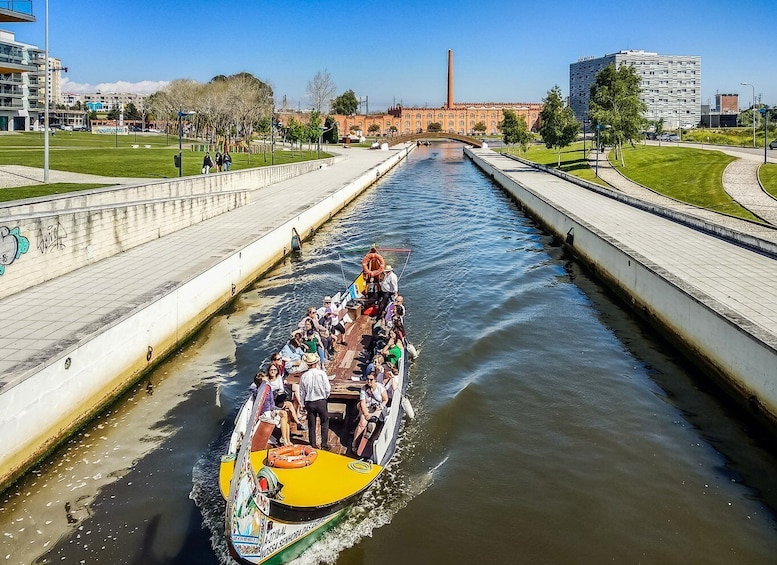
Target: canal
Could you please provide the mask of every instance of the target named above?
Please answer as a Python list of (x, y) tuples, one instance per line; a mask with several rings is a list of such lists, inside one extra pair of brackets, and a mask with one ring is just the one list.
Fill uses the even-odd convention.
[(359, 254), (371, 244), (413, 249), (399, 284), (408, 306), (407, 327), (420, 355), (412, 369), (409, 393), (417, 418), (404, 426), (400, 448), (391, 468), (347, 519), (300, 558), (299, 563), (377, 564), (416, 563), (773, 563), (777, 550), (777, 466), (772, 443), (655, 334), (638, 322), (464, 156), (461, 144), (439, 143), (422, 147), (306, 242), (302, 255), (277, 266), (204, 327), (195, 339), (8, 491), (0, 498), (0, 563), (209, 564), (229, 563), (223, 541), (222, 502), (216, 486), (218, 460), (253, 374), (284, 341), (308, 305), (316, 305), (358, 271)]

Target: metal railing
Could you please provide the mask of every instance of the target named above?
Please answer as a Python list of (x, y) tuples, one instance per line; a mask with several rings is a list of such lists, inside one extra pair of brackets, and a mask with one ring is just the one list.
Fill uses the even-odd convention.
[(0, 10), (5, 10), (13, 12), (17, 12), (21, 14), (33, 15), (32, 8), (32, 0), (0, 0)]

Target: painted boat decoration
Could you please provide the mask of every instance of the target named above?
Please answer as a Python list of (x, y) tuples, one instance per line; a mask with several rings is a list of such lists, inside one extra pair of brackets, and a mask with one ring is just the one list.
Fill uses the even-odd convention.
[[(349, 508), (378, 479), (395, 452), (402, 416), (413, 409), (404, 395), (408, 384), (408, 369), (415, 352), (404, 334), (404, 306), (402, 296), (389, 291), (399, 278), (383, 257), (384, 253), (404, 254), (406, 267), (410, 249), (378, 249), (373, 246), (362, 262), (362, 273), (342, 292), (330, 297), (317, 312), (325, 320), (317, 328), (320, 339), (332, 327), (331, 334), (317, 341), (316, 354), (325, 358), (324, 364), (314, 364), (325, 369), (331, 388), (327, 403), (330, 420), (326, 437), (321, 436), (321, 420), (314, 420), (314, 438), (321, 438), (321, 447), (310, 443), (311, 431), (292, 422), (297, 415), (287, 411), (290, 445), (278, 446), (278, 413), (289, 406), (267, 382), (257, 380), (252, 394), (239, 411), (227, 452), (221, 459), (219, 482), (221, 491), (226, 500), (225, 533), (230, 553), (237, 562), (247, 564), (282, 563), (297, 557), (325, 532), (343, 519)], [(312, 360), (312, 349), (300, 360), (294, 359), (299, 349), (283, 349), (295, 353), (280, 360), (289, 368), (284, 391), (295, 396), (301, 378), (307, 368), (304, 359)], [(339, 343), (321, 354), (320, 345), (329, 346), (333, 340)], [(373, 383), (382, 381), (382, 392), (374, 393), (379, 387)], [(382, 374), (379, 365), (374, 373), (368, 371), (377, 364), (384, 367)], [(288, 346), (298, 343), (293, 335)], [(382, 358), (373, 356), (381, 352), (387, 354)]]

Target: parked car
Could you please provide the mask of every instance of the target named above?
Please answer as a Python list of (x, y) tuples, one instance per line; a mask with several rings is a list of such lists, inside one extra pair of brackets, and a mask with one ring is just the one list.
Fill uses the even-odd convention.
[(678, 134), (672, 133), (665, 133), (660, 135), (658, 138), (661, 141), (665, 141), (676, 142), (680, 141), (680, 138)]
[(777, 149), (777, 139), (774, 139), (769, 145), (769, 149)]

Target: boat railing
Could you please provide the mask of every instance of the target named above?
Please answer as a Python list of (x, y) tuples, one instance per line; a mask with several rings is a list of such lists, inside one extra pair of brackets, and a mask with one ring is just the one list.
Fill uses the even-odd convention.
[(386, 454), (395, 447), (396, 435), (397, 429), (401, 415), (402, 396), (405, 389), (405, 380), (407, 376), (408, 363), (404, 354), (401, 360), (401, 367), (398, 378), (399, 382), (396, 390), (393, 395), (391, 403), (387, 414), (384, 420), (384, 424), (377, 438), (373, 444), (374, 461), (381, 464), (387, 460)]

